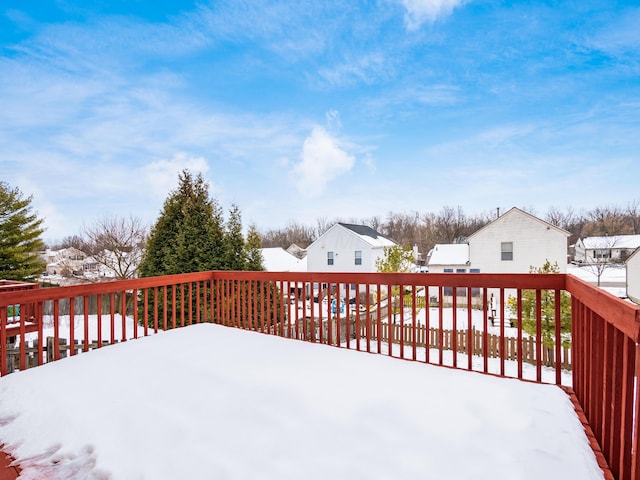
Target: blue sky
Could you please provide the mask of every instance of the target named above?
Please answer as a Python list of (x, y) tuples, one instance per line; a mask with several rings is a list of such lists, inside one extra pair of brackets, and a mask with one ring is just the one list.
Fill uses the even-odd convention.
[(34, 206), (46, 222), (46, 239), (60, 239), (105, 216), (137, 216), (152, 225), (183, 167), (202, 172), (211, 185), (211, 193), (226, 210), (233, 203), (239, 204), (245, 225), (255, 223), (259, 229), (281, 227), (293, 220), (314, 226), (318, 217), (365, 218), (395, 212), (437, 212), (444, 206), (460, 206), (469, 214), (514, 206), (530, 208), (542, 218), (550, 206), (579, 210), (608, 205), (623, 205), (640, 198), (640, 8), (632, 2), (589, 1), (519, 2), (440, 0), (315, 1), (183, 1), (108, 0), (8, 1), (0, 4), (0, 178), (34, 197)]

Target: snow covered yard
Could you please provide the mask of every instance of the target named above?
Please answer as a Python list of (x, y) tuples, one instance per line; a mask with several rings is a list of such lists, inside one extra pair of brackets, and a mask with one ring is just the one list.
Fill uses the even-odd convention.
[(274, 478), (281, 479), (374, 478), (493, 479), (603, 479), (568, 396), (557, 387), (486, 376), (292, 340), (203, 323), (124, 343), (0, 378), (0, 439), (25, 469), (21, 478), (78, 479)]

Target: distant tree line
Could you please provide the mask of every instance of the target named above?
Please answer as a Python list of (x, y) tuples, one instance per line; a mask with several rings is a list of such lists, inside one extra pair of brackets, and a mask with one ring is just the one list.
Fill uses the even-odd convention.
[[(281, 228), (270, 229), (260, 232), (263, 247), (278, 247), (287, 248), (293, 243), (303, 248), (307, 247), (336, 222), (367, 225), (403, 246), (418, 245), (420, 252), (428, 252), (435, 244), (464, 242), (472, 234), (496, 218), (500, 212), (496, 209), (475, 214), (466, 214), (460, 206), (455, 207), (445, 206), (438, 213), (422, 212), (401, 213), (391, 212), (383, 219), (379, 216), (364, 218), (345, 218), (337, 217), (331, 221), (325, 217), (319, 218), (313, 226), (293, 221)], [(640, 234), (640, 198), (629, 202), (623, 206), (613, 205), (578, 211), (571, 207), (563, 209), (551, 206), (544, 216), (527, 207), (520, 208), (570, 233), (569, 244), (574, 244), (580, 237), (612, 235)]]

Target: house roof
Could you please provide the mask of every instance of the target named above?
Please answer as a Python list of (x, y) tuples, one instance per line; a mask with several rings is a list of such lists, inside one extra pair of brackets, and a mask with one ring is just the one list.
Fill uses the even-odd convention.
[(307, 258), (300, 259), (296, 257), (280, 247), (275, 247), (273, 248), (263, 248), (261, 251), (263, 257), (265, 270), (273, 272), (307, 272)]
[(431, 251), (431, 255), (428, 264), (430, 265), (467, 265), (469, 260), (469, 245), (465, 243), (460, 244), (436, 244)]
[(337, 224), (351, 231), (373, 247), (385, 247), (398, 245), (394, 241), (384, 236), (372, 228), (365, 225), (359, 225), (343, 223), (339, 223)]
[(470, 239), (478, 234), (488, 228), (495, 223), (501, 221), (508, 216), (518, 214), (525, 216), (549, 228), (559, 232), (563, 234), (568, 237), (572, 234), (565, 230), (543, 220), (516, 207), (512, 207), (512, 208), (488, 224), (478, 230), (469, 236), (469, 240)]
[(601, 236), (585, 237), (581, 239), (585, 249), (612, 248), (618, 248), (635, 249), (640, 247), (640, 235), (615, 235), (610, 236)]
[(625, 260), (625, 264), (628, 264), (632, 258), (633, 258), (637, 255), (639, 258), (640, 256), (640, 247), (637, 247), (633, 253)]

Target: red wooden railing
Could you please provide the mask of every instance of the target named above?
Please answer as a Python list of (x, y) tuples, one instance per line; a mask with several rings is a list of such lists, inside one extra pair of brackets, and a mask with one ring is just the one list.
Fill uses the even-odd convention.
[[(568, 274), (385, 274), (234, 272), (205, 272), (45, 289), (19, 289), (0, 293), (0, 375), (10, 372), (9, 357), (18, 355), (18, 370), (86, 351), (111, 343), (126, 341), (164, 329), (209, 322), (308, 341), (485, 373), (562, 385), (569, 377), (578, 404), (615, 479), (628, 480), (640, 478), (640, 458), (638, 450), (640, 401), (638, 382), (640, 374), (640, 307), (616, 298)], [(548, 298), (552, 298), (554, 318), (561, 318), (560, 303), (565, 291), (571, 295), (571, 356), (567, 359), (559, 341), (550, 347), (542, 342)], [(517, 351), (521, 352), (526, 337), (533, 337), (536, 363), (530, 368), (519, 354), (514, 362), (505, 356), (506, 337), (516, 338)], [(535, 331), (528, 334), (523, 330), (523, 297), (534, 298)], [(488, 330), (500, 338), (496, 360), (489, 357)], [(427, 322), (436, 331), (426, 341), (422, 333)], [(473, 330), (484, 332), (481, 342), (471, 342)], [(11, 306), (21, 305), (18, 318), (9, 316)], [(554, 336), (560, 338), (560, 322), (552, 322)], [(446, 329), (456, 332), (447, 344), (443, 341)], [(570, 362), (573, 374), (561, 367)], [(28, 346), (29, 337), (35, 337), (36, 345)], [(517, 306), (512, 314), (507, 299)], [(12, 351), (7, 344), (14, 339)]]

